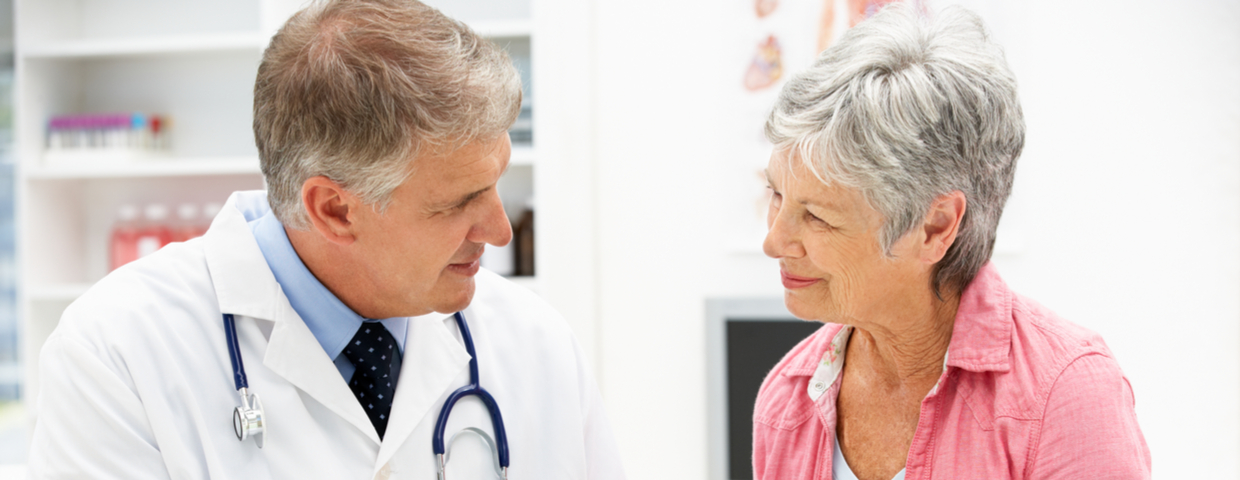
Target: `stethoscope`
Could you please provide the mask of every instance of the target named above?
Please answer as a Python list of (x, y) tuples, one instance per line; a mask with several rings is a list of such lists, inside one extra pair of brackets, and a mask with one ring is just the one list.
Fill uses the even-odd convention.
[[(502, 479), (507, 479), (507, 471), (509, 464), (509, 449), (501, 412), (493, 396), (480, 386), (476, 352), (471, 335), (462, 312), (456, 312), (454, 316), (470, 359), (470, 384), (458, 389), (448, 396), (441, 410), (435, 426), (432, 441), (432, 448), (436, 458), (439, 480), (446, 480), (445, 468), (450, 458), (450, 451), (445, 448), (444, 437), (447, 421), (456, 402), (467, 396), (477, 396), (487, 408), (496, 434), (494, 440), (483, 430), (469, 426), (454, 435), (447, 445), (450, 449), (463, 432), (478, 435), (490, 448), (496, 459), (496, 471)], [(234, 410), (233, 420), (234, 430), (240, 442), (252, 436), (260, 449), (263, 445), (265, 427), (263, 406), (257, 395), (248, 392), (248, 382), (241, 357), (233, 314), (224, 314), (223, 319), (235, 385), (241, 399), (241, 405)]]
[(248, 382), (241, 356), (233, 315), (225, 313), (223, 318), (228, 347), (234, 378), (234, 383), (241, 399), (241, 405), (235, 408), (233, 416), (233, 424), (235, 433), (240, 441), (253, 436), (259, 449), (263, 448), (265, 427), (263, 406), (257, 395), (248, 393)]

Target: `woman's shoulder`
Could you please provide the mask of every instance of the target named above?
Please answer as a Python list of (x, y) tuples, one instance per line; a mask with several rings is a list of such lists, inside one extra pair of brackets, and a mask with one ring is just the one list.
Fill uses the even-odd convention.
[(1048, 387), (1065, 368), (1077, 359), (1089, 356), (1114, 357), (1099, 334), (1064, 318), (1049, 308), (1010, 289), (992, 265), (986, 265), (962, 297), (949, 360), (949, 364), (980, 373), (999, 373), (1009, 381), (1019, 381), (1021, 389), (1027, 393)]
[[(1113, 394), (1095, 389), (1101, 384), (1128, 383), (1117, 361), (1099, 334), (1066, 319), (1032, 299), (1013, 293), (1009, 296), (1011, 308), (1010, 340), (1006, 368), (965, 373), (961, 379), (961, 389), (984, 424), (990, 416), (984, 412), (991, 411), (999, 417), (1003, 411), (1015, 418), (1043, 419), (1052, 396), (1060, 396), (1068, 390), (1077, 398)], [(1088, 369), (1088, 375), (1078, 375), (1083, 368)]]
[(1013, 293), (1012, 307), (1013, 329), (1012, 356), (1016, 363), (1046, 370), (1043, 375), (1056, 375), (1074, 361), (1087, 356), (1101, 356), (1113, 359), (1112, 354), (1102, 337), (1097, 333), (1064, 318), (1048, 308), (1029, 298)]
[(1120, 478), (1149, 478), (1150, 454), (1135, 416), (1135, 397), (1132, 387), (1116, 359), (1099, 334), (1065, 319), (1049, 309), (1030, 299), (1016, 295), (1013, 301), (1013, 359), (1024, 359), (1013, 364), (1012, 376), (1024, 379), (1036, 388), (1033, 395), (1027, 395), (1040, 426), (1035, 448), (1030, 450), (1029, 476), (1036, 478), (1056, 472), (1078, 478), (1097, 478), (1101, 476)]
[(960, 376), (960, 389), (983, 423), (989, 423), (988, 410), (996, 415), (1038, 420), (1045, 413), (1048, 399), (1054, 391), (1070, 390), (1087, 396), (1094, 391), (1089, 381), (1074, 373), (1087, 366), (1094, 378), (1127, 383), (1113, 355), (1100, 335), (1064, 318), (1052, 310), (1027, 297), (1017, 294), (1006, 285), (993, 267), (988, 265), (981, 272), (962, 298), (948, 364), (964, 370)]

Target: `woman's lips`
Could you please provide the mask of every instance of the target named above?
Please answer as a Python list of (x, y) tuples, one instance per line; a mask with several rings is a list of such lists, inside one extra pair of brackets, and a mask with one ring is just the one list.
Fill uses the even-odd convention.
[(821, 281), (821, 279), (817, 278), (802, 277), (790, 274), (785, 271), (781, 270), (781, 280), (784, 287), (788, 289), (795, 289), (807, 287)]
[(448, 271), (466, 276), (474, 276), (479, 271), (480, 265), (480, 259), (465, 263), (458, 263), (450, 264), (447, 268)]

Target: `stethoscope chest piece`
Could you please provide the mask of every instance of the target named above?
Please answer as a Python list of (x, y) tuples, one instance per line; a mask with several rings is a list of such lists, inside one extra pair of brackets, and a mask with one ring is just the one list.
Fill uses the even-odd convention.
[(224, 313), (223, 320), (230, 360), (234, 376), (234, 382), (242, 404), (234, 409), (233, 424), (236, 436), (241, 441), (253, 437), (258, 447), (262, 448), (264, 444), (265, 422), (263, 405), (257, 395), (248, 393), (248, 382), (240, 352), (240, 348), (236, 330), (235, 320), (232, 314)]
[(234, 429), (238, 439), (242, 441), (252, 437), (259, 448), (263, 448), (265, 432), (264, 411), (261, 401), (256, 394), (247, 394), (243, 388), (241, 392), (242, 405), (235, 408), (233, 421)]

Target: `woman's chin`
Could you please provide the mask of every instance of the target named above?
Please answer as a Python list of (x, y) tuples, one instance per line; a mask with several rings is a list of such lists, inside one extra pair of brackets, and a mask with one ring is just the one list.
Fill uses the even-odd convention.
[(826, 312), (822, 306), (810, 304), (804, 301), (805, 299), (801, 292), (794, 290), (785, 290), (784, 299), (787, 310), (795, 317), (803, 320), (812, 321), (823, 321), (822, 318), (829, 318), (828, 312)]

